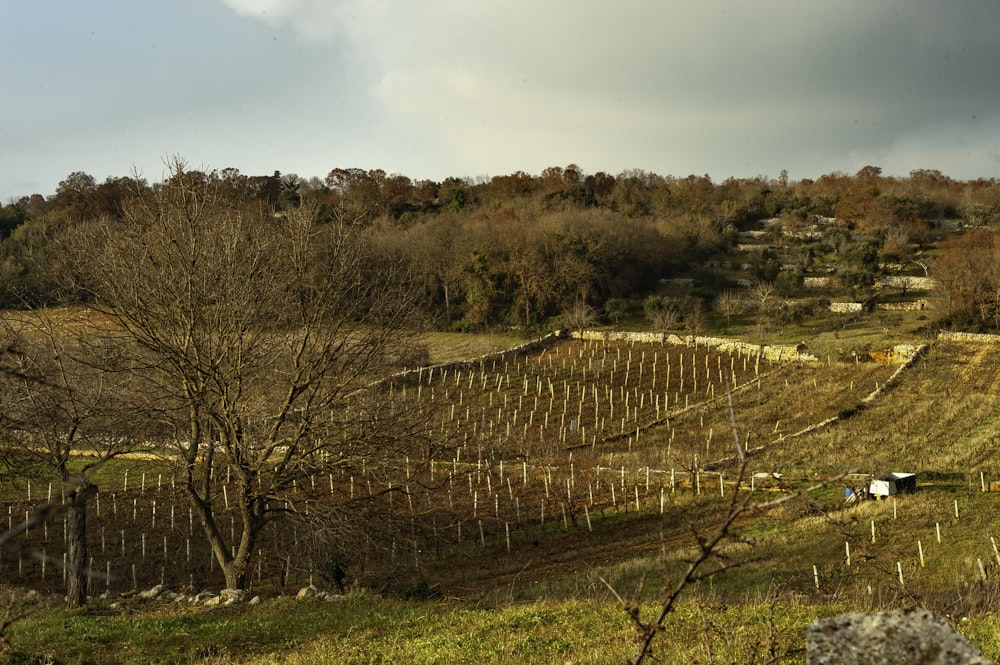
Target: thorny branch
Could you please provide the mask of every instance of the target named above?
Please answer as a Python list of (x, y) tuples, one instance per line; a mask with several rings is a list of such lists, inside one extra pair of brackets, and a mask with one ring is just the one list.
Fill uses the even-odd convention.
[(727, 563), (705, 573), (701, 570), (711, 559), (720, 559), (718, 548), (725, 542), (737, 538), (732, 529), (743, 515), (767, 512), (789, 501), (813, 493), (855, 472), (850, 471), (793, 493), (769, 501), (759, 502), (752, 501), (753, 493), (740, 491), (749, 465), (749, 459), (740, 440), (730, 390), (729, 407), (738, 456), (740, 460), (736, 481), (736, 490), (731, 494), (725, 515), (721, 522), (709, 536), (703, 536), (695, 529), (695, 539), (698, 545), (698, 554), (690, 562), (683, 575), (668, 593), (655, 619), (646, 623), (642, 620), (639, 606), (626, 603), (607, 581), (602, 581), (624, 607), (629, 615), (639, 635), (640, 647), (632, 665), (640, 665), (649, 654), (656, 635), (662, 630), (664, 622), (677, 603), (684, 590), (693, 583), (738, 566), (743, 562)]

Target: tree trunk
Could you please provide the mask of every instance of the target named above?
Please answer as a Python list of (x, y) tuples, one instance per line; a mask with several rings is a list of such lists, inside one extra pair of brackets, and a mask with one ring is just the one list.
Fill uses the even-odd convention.
[(71, 607), (79, 607), (86, 604), (87, 596), (87, 570), (89, 555), (87, 544), (87, 504), (90, 498), (97, 493), (97, 487), (85, 480), (68, 494), (67, 533), (68, 540), (66, 602)]
[(235, 556), (228, 557), (229, 561), (220, 564), (225, 577), (226, 588), (244, 590), (248, 588), (248, 580), (250, 572), (250, 561), (252, 557), (254, 547), (262, 525), (253, 520), (244, 523), (244, 531), (239, 543), (235, 548)]
[(242, 516), (242, 532), (239, 536), (239, 542), (229, 543), (218, 528), (215, 516), (209, 504), (200, 500), (198, 495), (189, 485), (188, 489), (192, 504), (198, 512), (204, 532), (225, 578), (225, 588), (246, 590), (250, 568), (250, 563), (256, 543), (265, 522), (259, 518), (247, 513)]

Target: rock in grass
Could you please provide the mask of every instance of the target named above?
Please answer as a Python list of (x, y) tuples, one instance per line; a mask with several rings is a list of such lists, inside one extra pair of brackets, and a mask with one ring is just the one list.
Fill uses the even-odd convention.
[(297, 598), (302, 599), (315, 597), (318, 591), (318, 589), (314, 586), (309, 584), (309, 586), (301, 588), (297, 594)]
[(229, 605), (242, 601), (248, 595), (246, 590), (240, 589), (223, 589), (220, 593), (220, 604)]
[(939, 616), (925, 609), (912, 609), (869, 614), (846, 614), (814, 621), (809, 626), (807, 636), (807, 665), (959, 665), (984, 665), (992, 663), (963, 638), (960, 633)]
[(148, 590), (139, 593), (137, 597), (144, 599), (154, 599), (158, 597), (164, 590), (164, 586), (159, 584)]

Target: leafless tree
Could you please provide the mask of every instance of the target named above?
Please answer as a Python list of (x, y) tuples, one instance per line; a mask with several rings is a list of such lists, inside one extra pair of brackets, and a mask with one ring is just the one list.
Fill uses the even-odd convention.
[(705, 325), (705, 310), (703, 302), (700, 298), (692, 298), (690, 306), (683, 319), (685, 329), (689, 335), (695, 338), (701, 333)]
[[(120, 221), (107, 220), (76, 240), (75, 269), (95, 308), (107, 318), (109, 332), (125, 338), (135, 373), (143, 379), (144, 410), (158, 423), (149, 435), (162, 441), (179, 467), (179, 477), (230, 588), (244, 588), (259, 537), (266, 524), (297, 509), (292, 488), (307, 475), (336, 468), (391, 465), (416, 443), (428, 445), (418, 424), (411, 427), (385, 403), (364, 398), (366, 385), (398, 366), (408, 339), (401, 333), (413, 303), (407, 279), (391, 265), (374, 260), (366, 230), (346, 221), (320, 222), (317, 208), (306, 202), (280, 216), (227, 195), (209, 179), (175, 161), (165, 183), (126, 205)], [(233, 541), (218, 524), (221, 464), (233, 475), (227, 498), (237, 506), (237, 527)]]
[(678, 309), (675, 305), (670, 304), (660, 308), (656, 308), (649, 316), (650, 322), (655, 330), (665, 335), (675, 326), (680, 318), (680, 313)]
[(760, 312), (765, 314), (773, 305), (776, 292), (776, 287), (773, 282), (761, 281), (755, 281), (750, 288), (750, 294)]
[(578, 301), (565, 312), (561, 316), (562, 325), (571, 331), (582, 330), (594, 325), (597, 320), (597, 315), (593, 308), (583, 301)]
[[(108, 460), (134, 448), (133, 439), (119, 435), (131, 418), (125, 398), (129, 391), (130, 378), (119, 363), (121, 359), (116, 346), (104, 344), (105, 338), (86, 335), (86, 322), (56, 323), (43, 312), (22, 313), (6, 323), (19, 339), (16, 371), (6, 372), (0, 379), (0, 394), (4, 407), (3, 463), (10, 474), (23, 479), (40, 474), (57, 476), (62, 485), (59, 502), (40, 507), (36, 514), (47, 517), (54, 510), (65, 511), (67, 527), (66, 597), (69, 606), (81, 606), (86, 602), (87, 530), (88, 502), (98, 492), (88, 473)], [(82, 462), (71, 464), (72, 458), (79, 458)]]
[(729, 327), (732, 317), (740, 315), (745, 309), (744, 302), (737, 291), (727, 290), (719, 294), (715, 301), (717, 311), (725, 317), (727, 329)]

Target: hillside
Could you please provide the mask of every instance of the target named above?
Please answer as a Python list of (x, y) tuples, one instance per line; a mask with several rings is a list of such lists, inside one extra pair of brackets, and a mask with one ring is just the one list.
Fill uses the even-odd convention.
[[(399, 607), (396, 600), (372, 601), (382, 612), (428, 612), (441, 619), (463, 607), (489, 607), (525, 637), (539, 635), (535, 650), (505, 641), (498, 652), (528, 662), (554, 652), (589, 663), (631, 652), (631, 629), (615, 595), (641, 603), (648, 620), (663, 589), (674, 585), (694, 552), (694, 533), (709, 535), (725, 516), (735, 493), (758, 504), (820, 484), (820, 488), (765, 512), (747, 511), (706, 569), (720, 573), (688, 587), (672, 624), (680, 636), (664, 641), (703, 659), (700, 634), (742, 652), (733, 662), (750, 662), (754, 644), (764, 649), (767, 631), (741, 635), (738, 623), (765, 612), (781, 625), (780, 648), (802, 644), (808, 618), (846, 610), (923, 605), (956, 618), (969, 616), (974, 641), (997, 659), (992, 622), (996, 564), (990, 532), (998, 495), (986, 491), (998, 468), (992, 454), (1000, 375), (993, 342), (933, 339), (907, 369), (885, 351), (823, 360), (768, 355), (757, 345), (735, 348), (612, 340), (563, 339), (523, 353), (494, 354), (417, 373), (382, 388), (395, 402), (413, 400), (454, 447), (451, 459), (408, 460), (397, 481), (406, 493), (384, 496), (381, 510), (390, 518), (383, 546), (348, 561), (349, 582), (424, 601)], [(137, 560), (140, 589), (164, 579), (176, 585), (212, 583), (210, 556), (196, 540), (185, 562), (182, 541), (173, 541), (175, 497), (153, 463), (125, 462), (101, 478), (104, 496), (115, 497), (115, 510), (98, 508), (94, 567), (112, 570), (111, 593), (133, 587), (128, 572), (118, 578), (113, 569)], [(280, 554), (291, 533), (280, 529), (263, 545), (256, 580), (267, 597), (289, 592), (268, 582), (287, 569), (290, 584), (312, 581), (322, 549), (294, 560)], [(917, 472), (919, 492), (889, 501), (844, 504), (843, 486), (863, 482), (844, 473), (879, 474), (889, 471)], [(587, 640), (565, 612), (588, 615), (606, 631), (592, 661), (582, 657)], [(323, 645), (326, 634), (351, 634), (369, 619), (333, 613), (308, 644)], [(315, 498), (356, 490), (363, 478), (329, 478), (301, 491)], [(0, 563), (7, 578), (39, 580), (39, 561), (6, 557)], [(733, 422), (742, 441), (753, 453), (738, 489)], [(539, 624), (517, 617), (510, 603), (525, 604), (548, 619)], [(12, 630), (12, 643), (30, 650), (31, 620)], [(22, 549), (45, 548), (49, 533), (31, 532)], [(419, 662), (419, 647), (403, 642), (390, 648)], [(378, 643), (380, 630), (363, 629), (358, 648)], [(537, 633), (549, 620), (558, 622), (560, 638)], [(454, 361), (446, 340), (432, 357)], [(497, 339), (465, 348), (492, 351)], [(24, 499), (10, 504), (12, 515), (26, 509)], [(122, 536), (106, 547), (104, 532)], [(476, 624), (488, 615), (467, 615)]]

